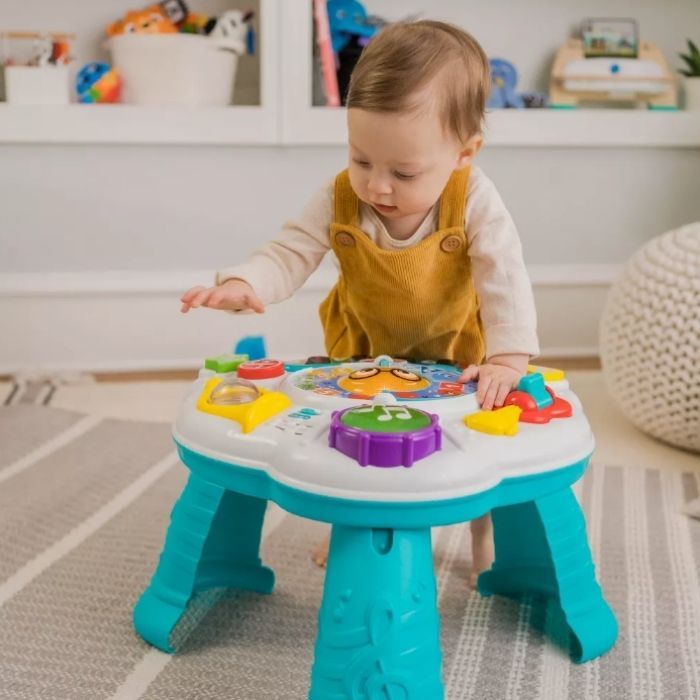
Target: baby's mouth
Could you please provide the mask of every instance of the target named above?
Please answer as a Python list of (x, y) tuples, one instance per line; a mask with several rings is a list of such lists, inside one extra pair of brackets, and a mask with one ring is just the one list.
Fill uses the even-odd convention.
[(380, 212), (383, 213), (390, 213), (396, 210), (398, 207), (391, 205), (385, 205), (376, 203), (372, 203), (372, 206)]

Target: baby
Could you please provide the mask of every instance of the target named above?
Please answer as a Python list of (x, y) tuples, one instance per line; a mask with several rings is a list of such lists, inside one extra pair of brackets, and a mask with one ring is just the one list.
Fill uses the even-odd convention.
[[(460, 381), (478, 380), (477, 399), (484, 410), (500, 406), (526, 370), (529, 358), (538, 352), (535, 306), (516, 228), (492, 182), (472, 163), (482, 144), (482, 122), (490, 85), (489, 60), (473, 36), (456, 27), (436, 20), (394, 24), (381, 31), (364, 50), (352, 74), (347, 99), (349, 166), (315, 194), (298, 220), (287, 223), (278, 238), (257, 251), (246, 263), (219, 271), (215, 287), (194, 287), (182, 296), (182, 312), (199, 307), (263, 313), (266, 304), (282, 301), (295, 293), (331, 249), (339, 269), (338, 281), (319, 309), (328, 357), (388, 355), (421, 359), (450, 359), (464, 368)], [(489, 567), (494, 556), (490, 515), (471, 522), (473, 553), (472, 586), (479, 572)], [(324, 559), (323, 547), (314, 558)]]

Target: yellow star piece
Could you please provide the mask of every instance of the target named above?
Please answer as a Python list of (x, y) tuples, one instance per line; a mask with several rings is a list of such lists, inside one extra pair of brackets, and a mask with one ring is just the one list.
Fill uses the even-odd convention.
[(528, 374), (532, 374), (538, 372), (542, 374), (545, 381), (562, 381), (565, 377), (565, 372), (559, 369), (540, 366), (532, 365), (528, 365), (527, 370)]
[(518, 421), (522, 410), (519, 406), (510, 405), (491, 411), (482, 411), (464, 416), (463, 421), (467, 427), (473, 430), (493, 435), (502, 436), (513, 436), (517, 434), (518, 430)]

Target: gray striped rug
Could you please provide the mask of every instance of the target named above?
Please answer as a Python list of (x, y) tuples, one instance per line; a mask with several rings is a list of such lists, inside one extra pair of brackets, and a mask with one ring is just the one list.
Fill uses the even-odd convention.
[(76, 372), (65, 372), (61, 373), (37, 374), (25, 376), (15, 376), (0, 382), (0, 406), (6, 406), (24, 404), (49, 405), (54, 398), (58, 390), (63, 386), (77, 382), (94, 382), (93, 375)]
[[(183, 485), (187, 472), (175, 459), (168, 426), (94, 418), (22, 401), (0, 409), (0, 699), (101, 700), (293, 700), (305, 698), (324, 574), (310, 562), (309, 553), (326, 528), (270, 508), (264, 532), (263, 560), (277, 572), (277, 588), (271, 597), (240, 592), (221, 601), (187, 639), (180, 654), (171, 657), (148, 647), (131, 629), (131, 609), (155, 567), (172, 506)], [(566, 651), (549, 640), (562, 637), (562, 623), (555, 609), (532, 600), (522, 605), (499, 598), (483, 599), (467, 589), (469, 554), (465, 526), (438, 529), (434, 534), (447, 699), (543, 698), (547, 699), (700, 698), (700, 523), (678, 513), (684, 502), (698, 495), (698, 476), (612, 466), (593, 466), (584, 478), (580, 494), (588, 517), (591, 544), (606, 594), (618, 616), (621, 632), (617, 646), (604, 658), (578, 667), (570, 664)]]

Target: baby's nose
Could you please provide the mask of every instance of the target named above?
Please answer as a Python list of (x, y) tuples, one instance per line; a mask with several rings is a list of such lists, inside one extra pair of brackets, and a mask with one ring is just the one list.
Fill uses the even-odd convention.
[(387, 178), (377, 177), (371, 177), (368, 183), (368, 188), (370, 192), (378, 194), (390, 194), (392, 191), (391, 185)]

